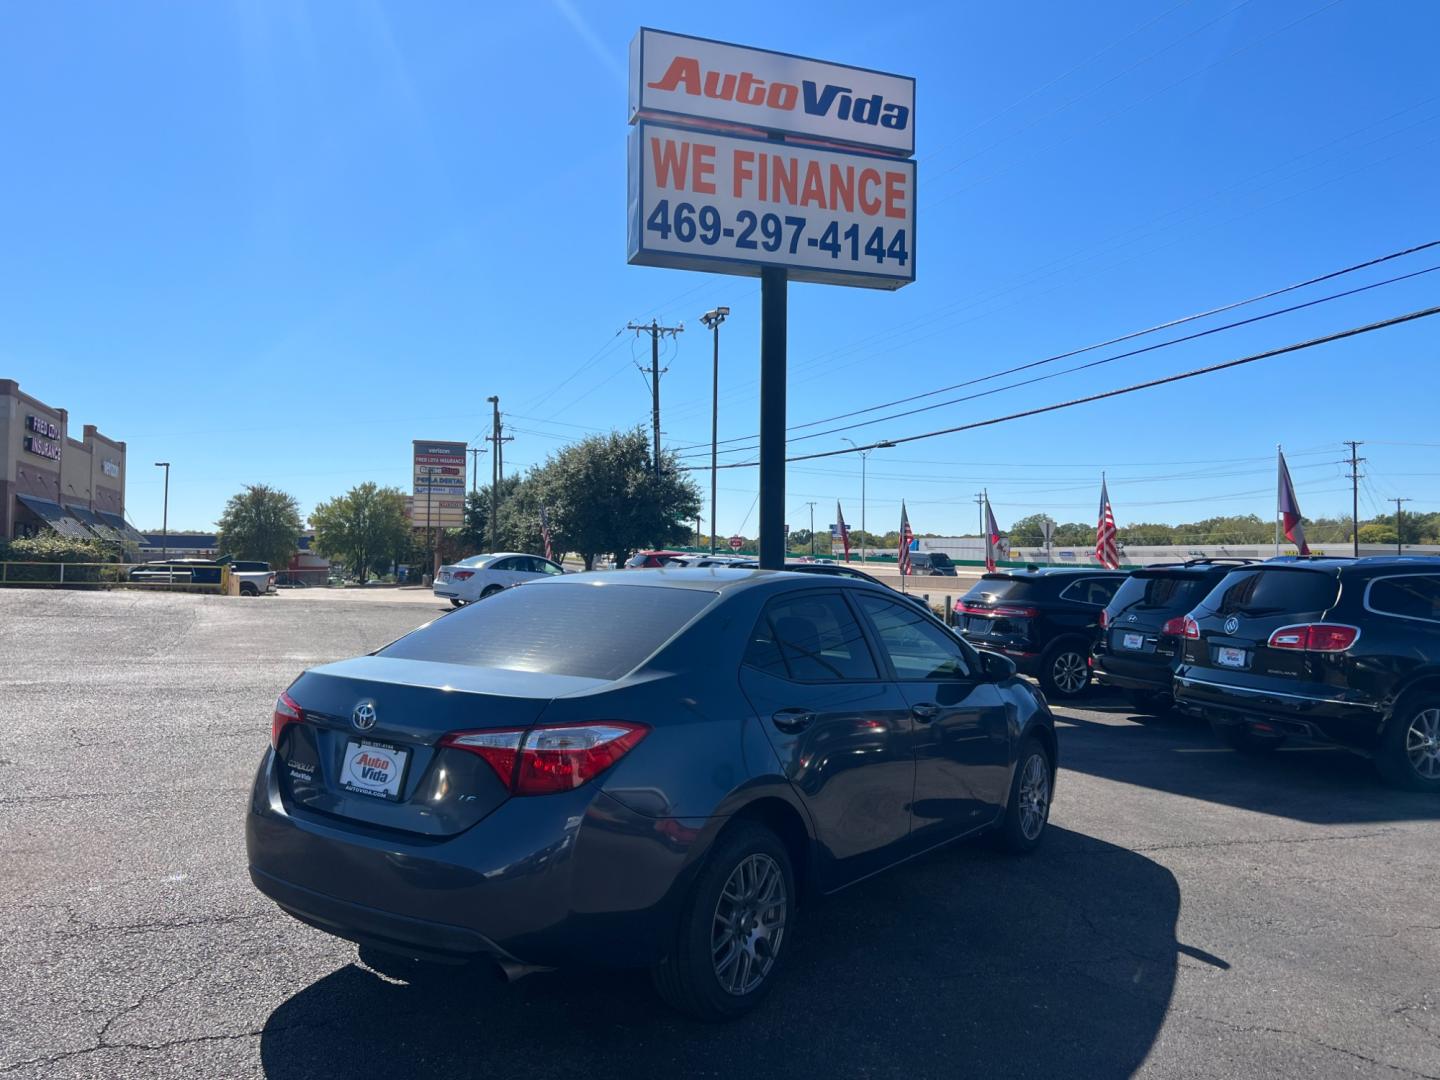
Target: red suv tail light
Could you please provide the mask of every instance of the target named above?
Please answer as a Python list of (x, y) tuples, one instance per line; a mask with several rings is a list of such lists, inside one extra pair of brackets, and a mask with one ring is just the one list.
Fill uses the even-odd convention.
[(270, 740), (272, 747), (278, 749), (279, 742), (286, 728), (291, 724), (303, 722), (304, 718), (303, 711), (286, 692), (282, 692), (277, 699), (274, 707)]
[(461, 581), (467, 580), (474, 576), (474, 570), (459, 570), (454, 572), (452, 576), (454, 580)]
[(1034, 618), (1038, 616), (1038, 610), (1034, 608), (1001, 605), (993, 609), (993, 616), (1000, 618)]
[(1110, 624), (1110, 618), (1107, 610), (1102, 609), (1098, 620), (1098, 624), (1101, 629), (1107, 628)]
[(1181, 621), (1181, 630), (1185, 639), (1197, 640), (1201, 637), (1198, 622), (1189, 615), (1185, 615)]
[(1316, 623), (1282, 627), (1273, 632), (1267, 643), (1268, 647), (1275, 649), (1330, 653), (1343, 652), (1349, 649), (1359, 637), (1359, 629), (1349, 625)]
[(620, 721), (599, 721), (570, 724), (543, 725), (530, 729), (507, 729), (449, 733), (440, 740), (439, 746), (472, 752), (486, 761), (511, 793), (518, 796), (540, 795), (571, 790), (591, 780), (617, 762), (648, 734), (648, 726)]
[[(1177, 616), (1166, 621), (1162, 626), (1160, 631), (1162, 635), (1183, 636), (1189, 636), (1187, 630), (1187, 617)], [(1198, 625), (1195, 636), (1198, 637)]]

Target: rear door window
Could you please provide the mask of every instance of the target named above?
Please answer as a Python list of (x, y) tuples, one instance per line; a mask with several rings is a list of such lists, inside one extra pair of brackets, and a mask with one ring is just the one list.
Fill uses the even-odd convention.
[(1251, 616), (1286, 613), (1318, 613), (1328, 609), (1335, 601), (1338, 589), (1337, 578), (1324, 570), (1274, 569), (1239, 571), (1227, 575), (1205, 600), (1205, 606), (1221, 615), (1240, 614)]
[(1440, 623), (1440, 575), (1398, 575), (1374, 580), (1369, 587), (1366, 603), (1375, 612), (1406, 618)]
[[(501, 591), (481, 604), (470, 605), (443, 616), (380, 650), (379, 656), (613, 680), (637, 668), (717, 597), (713, 591), (618, 585), (572, 586), (560, 582)], [(603, 632), (576, 632), (576, 627), (604, 627)]]
[(744, 663), (767, 674), (802, 682), (823, 682), (869, 680), (878, 679), (878, 671), (859, 625), (842, 597), (837, 594), (807, 591), (773, 599), (766, 605), (751, 636)]
[(1100, 607), (1106, 606), (1114, 596), (1123, 579), (1117, 578), (1090, 578), (1073, 582), (1059, 594), (1062, 599)]

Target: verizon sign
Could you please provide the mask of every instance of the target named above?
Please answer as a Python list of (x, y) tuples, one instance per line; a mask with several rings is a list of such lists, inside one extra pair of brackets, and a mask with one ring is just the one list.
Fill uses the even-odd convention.
[(629, 111), (631, 124), (641, 119), (664, 119), (749, 134), (778, 133), (822, 143), (858, 146), (904, 156), (914, 154), (914, 78), (644, 28), (631, 42)]

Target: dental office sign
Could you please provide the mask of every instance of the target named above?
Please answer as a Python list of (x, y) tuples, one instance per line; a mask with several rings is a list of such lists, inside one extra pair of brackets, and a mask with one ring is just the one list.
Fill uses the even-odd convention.
[(642, 28), (632, 43), (630, 76), (629, 263), (756, 276), (763, 265), (786, 267), (790, 280), (896, 289), (914, 280), (915, 232), (914, 96), (912, 78)]

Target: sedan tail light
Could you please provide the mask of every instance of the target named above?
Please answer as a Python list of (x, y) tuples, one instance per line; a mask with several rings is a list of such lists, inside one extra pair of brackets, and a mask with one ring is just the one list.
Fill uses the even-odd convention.
[(1344, 652), (1350, 648), (1359, 637), (1359, 629), (1350, 625), (1315, 623), (1282, 627), (1273, 632), (1266, 644), (1272, 649), (1332, 653)]
[(464, 581), (473, 577), (475, 572), (472, 570), (460, 570), (453, 572), (452, 577), (455, 580), (460, 581)]
[(282, 692), (277, 699), (274, 707), (270, 740), (272, 747), (277, 749), (281, 738), (286, 728), (292, 724), (304, 722), (304, 712), (286, 692)]
[[(1166, 621), (1162, 626), (1160, 631), (1163, 635), (1182, 636), (1189, 636), (1187, 629), (1187, 618), (1182, 616), (1177, 616)], [(1195, 637), (1198, 637), (1198, 625)]]
[(1200, 630), (1197, 621), (1189, 615), (1185, 615), (1181, 621), (1181, 628), (1184, 638), (1191, 640), (1199, 640), (1200, 636)]
[(506, 729), (447, 733), (438, 745), (476, 754), (487, 762), (512, 794), (519, 796), (541, 795), (571, 790), (591, 780), (617, 762), (648, 734), (648, 726), (620, 721), (601, 721), (537, 726), (530, 729)]

